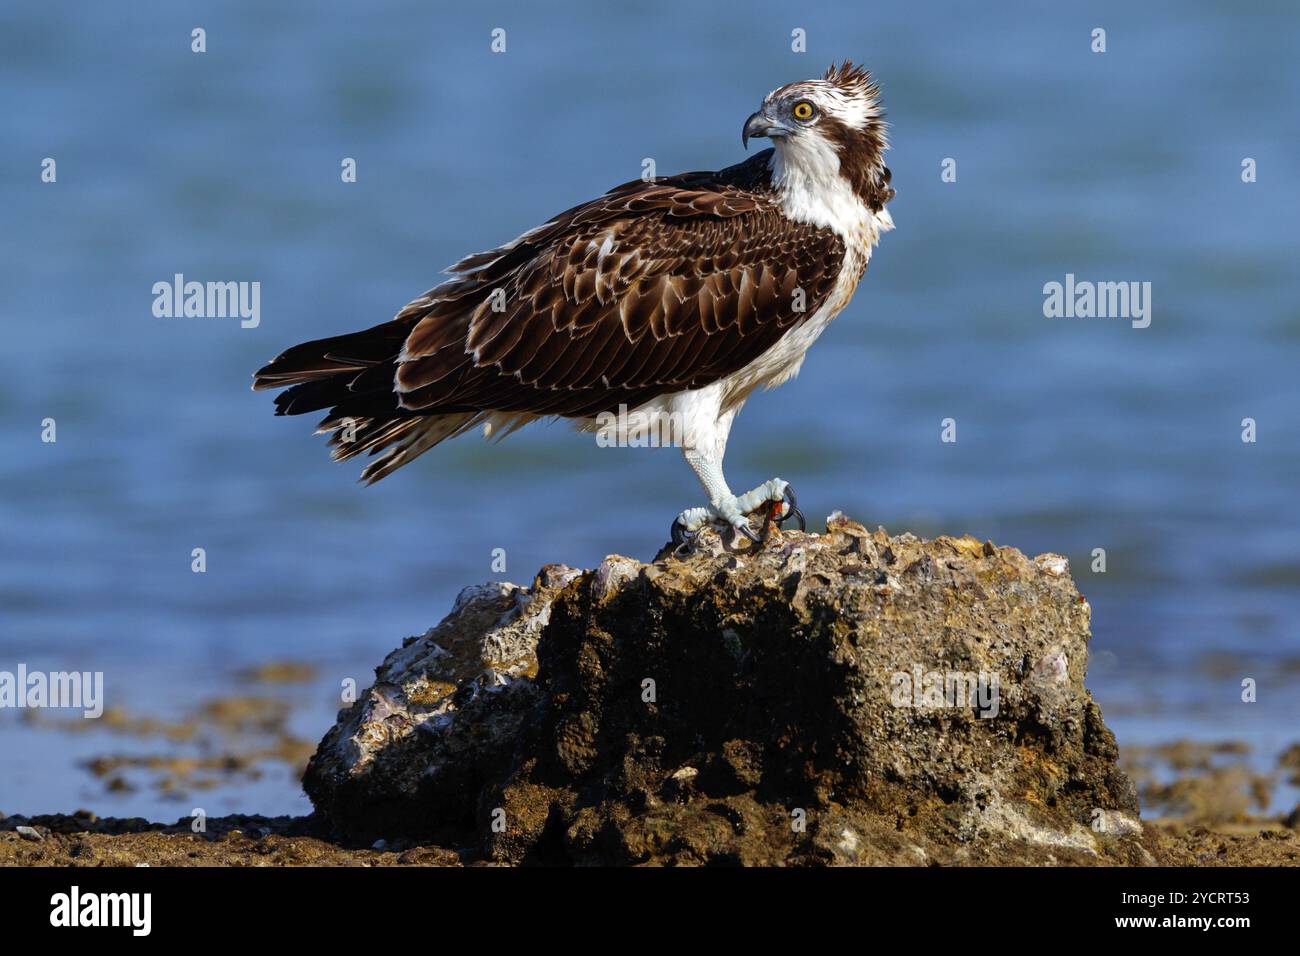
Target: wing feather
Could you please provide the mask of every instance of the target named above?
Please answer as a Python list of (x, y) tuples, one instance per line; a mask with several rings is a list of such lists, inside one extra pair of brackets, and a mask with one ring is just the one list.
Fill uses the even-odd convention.
[(624, 403), (632, 408), (659, 395), (707, 386), (754, 361), (830, 296), (844, 260), (844, 244), (833, 232), (784, 218), (768, 183), (770, 150), (718, 173), (689, 173), (652, 182), (631, 181), (590, 202), (569, 210), (504, 246), (467, 257), (452, 267), (453, 278), (409, 303), (392, 321), (363, 332), (297, 345), (258, 372), (255, 387), (290, 388), (276, 400), (282, 414), (334, 406), (321, 428), (332, 430), (351, 415), (369, 422), (360, 446), (337, 450), (346, 455), (390, 448), (371, 478), (382, 476), (448, 436), (459, 433), (493, 412), (517, 414), (516, 424), (538, 416), (589, 417)]
[[(396, 381), (404, 409), (428, 410), (426, 386), (446, 376), (456, 360), (472, 368), (465, 393), (439, 399), (484, 410), (499, 408), (575, 416), (590, 403), (585, 390), (600, 386), (613, 407), (637, 390), (659, 394), (699, 387), (751, 363), (829, 295), (844, 255), (841, 240), (831, 232), (787, 220), (772, 201), (659, 187), (626, 190), (612, 202), (600, 200), (574, 214), (568, 227), (548, 230), (547, 242), (507, 273), (498, 272), (505, 254), (489, 261), (475, 277), (483, 298), (462, 294), (465, 304), (476, 303), (465, 326), (462, 355), (455, 354), (455, 319), (432, 314), (418, 321), (408, 338)], [(493, 311), (488, 297), (504, 289), (506, 308)], [(452, 341), (423, 327), (427, 323), (452, 328)], [(552, 392), (572, 392), (572, 405), (553, 397)], [(797, 311), (795, 290), (804, 290), (803, 311)]]

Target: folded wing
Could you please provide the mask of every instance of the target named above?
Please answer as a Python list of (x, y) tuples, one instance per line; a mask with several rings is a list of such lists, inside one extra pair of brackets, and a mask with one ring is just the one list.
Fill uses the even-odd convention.
[[(293, 347), (257, 373), (254, 388), (290, 387), (277, 398), (278, 414), (294, 414), (330, 408), (321, 430), (332, 432), (336, 459), (387, 450), (362, 476), (376, 480), (448, 436), (464, 431), (489, 415), (590, 417), (623, 404), (634, 407), (659, 395), (702, 387), (744, 368), (822, 304), (833, 289), (845, 249), (837, 235), (786, 219), (767, 193), (753, 186), (765, 168), (764, 154), (721, 173), (693, 173), (654, 182), (630, 182), (591, 202), (570, 210), (505, 246), (467, 258), (453, 267), (454, 278), (407, 305), (394, 320), (365, 331)], [(342, 426), (351, 425), (349, 440), (340, 441)]]

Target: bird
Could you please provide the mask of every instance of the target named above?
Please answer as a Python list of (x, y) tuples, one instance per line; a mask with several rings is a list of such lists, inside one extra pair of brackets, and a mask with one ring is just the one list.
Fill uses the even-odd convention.
[[(722, 474), (730, 427), (751, 393), (783, 384), (797, 374), (810, 346), (852, 298), (881, 234), (895, 227), (886, 205), (896, 194), (883, 156), (889, 145), (878, 85), (867, 70), (846, 60), (816, 78), (774, 88), (742, 125), (742, 146), (761, 136), (772, 146), (726, 169), (635, 179), (558, 215), (497, 248), (467, 256), (445, 270), (449, 277), (373, 328), (294, 345), (254, 373), (254, 390), (277, 389), (276, 415), (328, 411), (318, 427), (339, 461), (370, 455), (360, 480), (375, 483), (445, 440), (475, 429), (501, 438), (537, 419), (569, 419), (582, 431), (604, 428), (618, 409), (632, 412), (621, 420), (668, 427), (707, 494), (707, 504), (686, 508), (671, 522), (670, 537), (677, 548), (690, 547), (706, 525), (764, 543), (772, 525), (805, 521), (790, 483), (776, 477), (736, 496)], [(750, 526), (760, 516), (761, 535)]]

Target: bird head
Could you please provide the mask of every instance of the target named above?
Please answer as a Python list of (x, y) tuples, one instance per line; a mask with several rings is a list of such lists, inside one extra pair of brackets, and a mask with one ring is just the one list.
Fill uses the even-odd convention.
[(888, 187), (890, 176), (882, 156), (888, 146), (878, 87), (866, 70), (847, 61), (831, 67), (821, 79), (798, 81), (771, 91), (764, 99), (759, 110), (748, 117), (742, 131), (742, 141), (747, 148), (750, 137), (770, 137), (783, 164), (794, 167), (811, 179), (843, 175), (868, 206), (879, 211), (895, 192)]

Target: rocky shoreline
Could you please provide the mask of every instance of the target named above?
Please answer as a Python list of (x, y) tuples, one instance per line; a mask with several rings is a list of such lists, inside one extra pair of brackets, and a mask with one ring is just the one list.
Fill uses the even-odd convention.
[[(13, 817), (0, 822), (0, 866), (86, 867), (91, 866), (467, 866), (500, 865), (475, 845), (455, 847), (397, 839), (359, 848), (340, 841), (318, 817), (275, 817), (238, 816), (209, 819), (206, 833), (194, 833), (187, 818), (170, 825), (137, 819), (100, 819), (84, 814)], [(1168, 820), (1144, 822), (1143, 843), (1161, 866), (1300, 866), (1300, 835), (1279, 820), (1259, 817), (1213, 828)], [(1125, 865), (1126, 861), (1113, 856), (1087, 855), (1067, 860), (1006, 845), (987, 849), (962, 863), (983, 866), (1053, 865), (1062, 864), (1092, 866)]]
[(0, 819), (0, 863), (11, 865), (512, 865), (1297, 865), (1300, 849), (1293, 822), (1248, 815), (1239, 808), (1212, 826), (1140, 819), (1138, 795), (1099, 708), (1086, 688), (1090, 611), (1060, 555), (1027, 556), (974, 538), (891, 536), (835, 514), (823, 534), (775, 532), (762, 548), (704, 533), (690, 555), (662, 552), (650, 563), (613, 555), (591, 571), (547, 565), (528, 587), (497, 583), (467, 588), (442, 623), (396, 648), (318, 746), (302, 781), (317, 811), (309, 818), (230, 817), (208, 820), (206, 832), (133, 820), (97, 820), (92, 814)]

